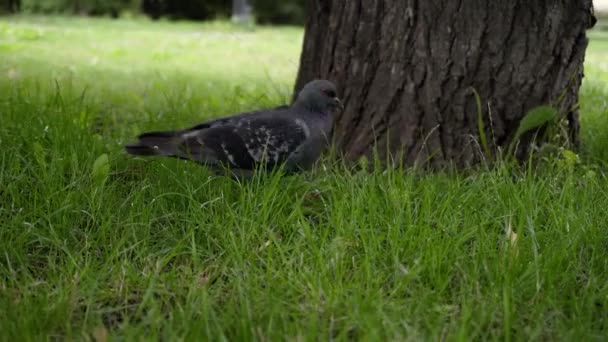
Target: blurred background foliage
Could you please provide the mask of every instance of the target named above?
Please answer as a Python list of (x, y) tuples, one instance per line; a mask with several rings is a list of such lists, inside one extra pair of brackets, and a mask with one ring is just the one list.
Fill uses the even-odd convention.
[[(145, 15), (155, 19), (163, 18), (172, 19), (207, 20), (230, 18), (232, 9), (232, 0), (227, 0), (0, 0), (0, 13), (65, 14), (70, 14), (86, 16), (109, 16), (117, 18), (122, 16)], [(264, 24), (291, 24), (300, 25), (304, 23), (305, 17), (305, 0), (250, 0), (256, 22)]]

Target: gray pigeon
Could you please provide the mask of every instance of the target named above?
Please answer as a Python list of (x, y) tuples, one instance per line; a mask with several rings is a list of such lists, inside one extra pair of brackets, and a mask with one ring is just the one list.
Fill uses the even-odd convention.
[(131, 154), (145, 156), (164, 156), (190, 160), (206, 165), (218, 171), (223, 167), (228, 167), (234, 175), (250, 176), (255, 169), (261, 166), (267, 170), (282, 165), (287, 172), (309, 169), (320, 156), (329, 141), (335, 109), (344, 107), (337, 96), (335, 85), (328, 80), (315, 80), (305, 85), (292, 105), (237, 114), (208, 121), (184, 130), (143, 133), (138, 137), (139, 141), (126, 146), (126, 151)]

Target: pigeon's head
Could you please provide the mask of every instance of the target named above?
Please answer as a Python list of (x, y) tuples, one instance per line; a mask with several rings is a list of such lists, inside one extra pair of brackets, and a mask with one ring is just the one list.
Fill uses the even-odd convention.
[(336, 87), (332, 82), (325, 80), (313, 80), (305, 85), (298, 95), (296, 103), (314, 111), (319, 111), (325, 113), (332, 113), (336, 108), (344, 109), (343, 105), (337, 95)]

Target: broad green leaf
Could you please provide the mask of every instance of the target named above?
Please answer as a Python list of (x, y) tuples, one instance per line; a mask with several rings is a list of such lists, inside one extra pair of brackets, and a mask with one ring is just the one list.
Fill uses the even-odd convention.
[(518, 140), (523, 134), (529, 131), (539, 127), (552, 120), (557, 116), (557, 111), (555, 108), (548, 106), (539, 106), (529, 111), (520, 122), (518, 129), (516, 132), (514, 140)]
[(527, 113), (520, 122), (519, 126), (517, 130), (513, 139), (508, 148), (508, 155), (512, 156), (514, 148), (519, 140), (523, 134), (529, 131), (539, 127), (554, 119), (558, 114), (556, 109), (552, 107), (548, 106), (540, 106), (534, 108)]
[(45, 154), (44, 149), (42, 145), (36, 142), (34, 142), (32, 146), (35, 160), (38, 162), (39, 166), (44, 167), (45, 167), (46, 163), (45, 158)]
[(108, 155), (104, 153), (99, 156), (95, 161), (92, 168), (91, 176), (94, 182), (100, 185), (104, 183), (109, 174), (110, 168)]

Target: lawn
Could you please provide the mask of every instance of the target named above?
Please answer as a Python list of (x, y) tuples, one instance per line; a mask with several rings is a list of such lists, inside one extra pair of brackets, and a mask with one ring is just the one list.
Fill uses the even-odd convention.
[(466, 174), (449, 172), (426, 174), (412, 170), (356, 173), (325, 163), (312, 173), (288, 177), (270, 175), (242, 184), (210, 175), (204, 168), (177, 160), (149, 160), (125, 156), (121, 146), (143, 130), (186, 126), (211, 117), (257, 107), (272, 106), (288, 102), (297, 69), (303, 30), (289, 27), (242, 30), (221, 22), (204, 24), (69, 18), (18, 17), (0, 19), (0, 340), (80, 339), (249, 340), (405, 339), (410, 340), (605, 340), (608, 333), (608, 96), (608, 33), (592, 32), (581, 99), (583, 148), (577, 158), (552, 157), (539, 168), (517, 169), (503, 167)]

